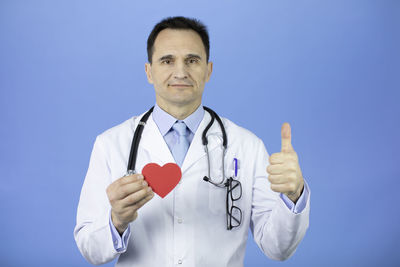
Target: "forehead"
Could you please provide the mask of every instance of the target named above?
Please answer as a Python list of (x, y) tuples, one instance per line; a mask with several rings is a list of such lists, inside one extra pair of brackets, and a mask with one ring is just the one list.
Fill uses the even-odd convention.
[(205, 48), (199, 34), (192, 30), (187, 30), (165, 29), (160, 32), (157, 37), (154, 43), (154, 52), (153, 56), (161, 56), (165, 54), (177, 55), (184, 54), (192, 54), (205, 55)]

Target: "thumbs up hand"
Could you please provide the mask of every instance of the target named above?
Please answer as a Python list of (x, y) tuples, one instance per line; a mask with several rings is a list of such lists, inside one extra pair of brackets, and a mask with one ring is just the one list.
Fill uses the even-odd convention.
[(271, 189), (276, 192), (279, 192), (284, 194), (295, 203), (296, 203), (302, 192), (304, 186), (304, 182), (301, 170), (299, 165), (297, 153), (294, 150), (291, 144), (291, 129), (289, 123), (285, 123), (282, 125), (281, 134), (282, 139), (281, 144), (281, 152), (272, 154), (269, 158), (270, 165), (266, 168), (269, 175), (268, 178), (271, 184)]

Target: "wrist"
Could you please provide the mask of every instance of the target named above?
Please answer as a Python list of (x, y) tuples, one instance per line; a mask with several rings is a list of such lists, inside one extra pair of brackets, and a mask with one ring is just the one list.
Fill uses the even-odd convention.
[(120, 222), (121, 221), (117, 219), (117, 218), (113, 212), (111, 212), (111, 220), (114, 226), (120, 235), (122, 235), (127, 228), (128, 228), (128, 224)]
[(302, 183), (302, 184), (296, 192), (292, 194), (287, 194), (287, 196), (292, 202), (296, 204), (297, 201), (300, 197), (301, 196), (304, 189), (304, 183)]

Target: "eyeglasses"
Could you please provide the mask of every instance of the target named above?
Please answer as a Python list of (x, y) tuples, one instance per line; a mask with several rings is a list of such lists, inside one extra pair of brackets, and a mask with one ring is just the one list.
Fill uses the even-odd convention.
[(227, 229), (231, 230), (236, 227), (240, 226), (242, 219), (242, 212), (240, 208), (234, 205), (234, 202), (239, 200), (241, 198), (242, 194), (242, 187), (240, 182), (230, 177), (225, 183), (225, 187), (227, 188), (226, 201), (226, 207)]

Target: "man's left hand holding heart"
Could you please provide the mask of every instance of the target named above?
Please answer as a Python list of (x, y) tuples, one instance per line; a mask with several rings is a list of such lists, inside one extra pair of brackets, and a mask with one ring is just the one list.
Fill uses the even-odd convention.
[(289, 123), (285, 123), (282, 125), (281, 134), (282, 140), (281, 147), (282, 145), (281, 152), (272, 154), (269, 158), (270, 165), (266, 168), (269, 175), (268, 178), (271, 184), (271, 189), (276, 192), (279, 192), (284, 194), (291, 200), (296, 203), (302, 193), (304, 186), (304, 182), (301, 170), (299, 165), (297, 153), (294, 150), (291, 144), (291, 129)]

